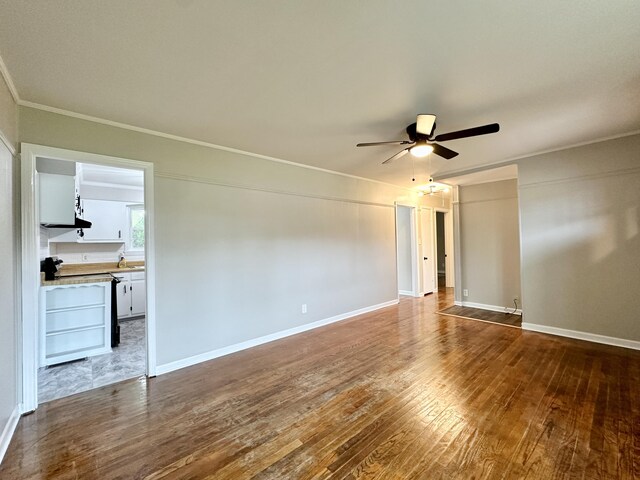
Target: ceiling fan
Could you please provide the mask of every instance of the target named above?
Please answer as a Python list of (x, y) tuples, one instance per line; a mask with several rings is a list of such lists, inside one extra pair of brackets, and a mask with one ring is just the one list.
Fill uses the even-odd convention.
[(499, 124), (495, 123), (467, 129), (451, 132), (434, 136), (436, 115), (430, 114), (418, 114), (416, 122), (406, 127), (406, 130), (409, 140), (366, 143), (360, 143), (355, 146), (362, 147), (384, 145), (407, 145), (407, 147), (383, 162), (384, 165), (410, 152), (413, 156), (420, 157), (426, 156), (431, 152), (446, 159), (454, 158), (458, 153), (435, 142), (444, 142), (452, 140), (488, 134), (499, 132)]

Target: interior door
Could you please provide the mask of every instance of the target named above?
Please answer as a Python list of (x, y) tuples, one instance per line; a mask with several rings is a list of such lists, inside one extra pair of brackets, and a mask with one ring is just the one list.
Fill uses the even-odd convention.
[(436, 290), (434, 254), (434, 213), (432, 208), (423, 208), (420, 210), (421, 226), (421, 245), (422, 267), (422, 282), (424, 294), (432, 293)]

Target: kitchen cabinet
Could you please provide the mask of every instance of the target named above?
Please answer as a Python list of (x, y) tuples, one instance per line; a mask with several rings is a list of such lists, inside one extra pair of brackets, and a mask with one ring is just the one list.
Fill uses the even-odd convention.
[(82, 199), (82, 218), (86, 219), (92, 222), (92, 227), (84, 230), (83, 242), (120, 242), (124, 244), (127, 230), (127, 204), (123, 202), (86, 199)]
[(38, 173), (39, 207), (39, 220), (40, 224), (50, 224), (73, 225), (75, 222), (75, 177), (69, 175), (65, 175), (44, 173)]
[(106, 282), (89, 283), (40, 287), (40, 366), (47, 366), (111, 352), (111, 282)]
[(146, 283), (145, 272), (132, 272), (130, 273), (120, 273), (114, 274), (121, 282), (116, 286), (117, 296), (117, 304), (118, 318), (123, 319), (146, 315)]

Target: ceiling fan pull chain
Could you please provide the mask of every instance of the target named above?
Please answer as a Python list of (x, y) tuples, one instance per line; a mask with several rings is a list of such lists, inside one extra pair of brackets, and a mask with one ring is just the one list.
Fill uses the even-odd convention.
[(415, 159), (412, 155), (412, 181), (416, 182), (415, 181)]

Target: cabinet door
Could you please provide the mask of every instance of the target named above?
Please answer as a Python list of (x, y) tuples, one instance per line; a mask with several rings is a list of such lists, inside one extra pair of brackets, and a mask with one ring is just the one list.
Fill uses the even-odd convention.
[(144, 315), (146, 311), (146, 283), (144, 279), (138, 280), (131, 280), (131, 315), (133, 316)]
[(117, 310), (118, 318), (129, 317), (131, 312), (131, 306), (130, 281), (123, 281), (116, 285)]
[(119, 241), (124, 242), (126, 233), (127, 215), (126, 204), (123, 202), (82, 199), (83, 219), (93, 222), (91, 228), (84, 229), (83, 241)]
[(75, 222), (75, 178), (72, 176), (53, 174), (41, 173), (38, 176), (39, 192), (39, 215), (41, 224), (52, 224), (73, 225)]

